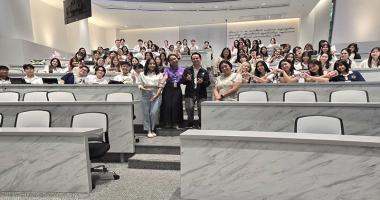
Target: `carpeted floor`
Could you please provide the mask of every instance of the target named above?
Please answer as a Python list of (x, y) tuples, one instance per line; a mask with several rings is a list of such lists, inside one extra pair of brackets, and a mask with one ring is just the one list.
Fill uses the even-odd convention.
[[(180, 199), (180, 171), (162, 170), (130, 169), (128, 168), (127, 163), (107, 163), (106, 166), (111, 170), (117, 172), (120, 176), (120, 180), (113, 180), (97, 181), (95, 189), (90, 194), (68, 193), (53, 193), (19, 192), (0, 192), (0, 200), (176, 200)], [(110, 175), (102, 178), (112, 177), (111, 173)]]

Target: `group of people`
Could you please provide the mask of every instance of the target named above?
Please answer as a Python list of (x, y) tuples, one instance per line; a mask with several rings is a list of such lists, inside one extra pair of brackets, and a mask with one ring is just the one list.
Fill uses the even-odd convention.
[(216, 59), (212, 71), (214, 76), (217, 77), (224, 73), (222, 65), (228, 62), (231, 68), (232, 74), (236, 73), (241, 76), (241, 83), (286, 83), (307, 82), (352, 81), (366, 81), (361, 74), (353, 69), (358, 68), (380, 68), (380, 47), (374, 47), (371, 51), (368, 59), (364, 59), (359, 66), (354, 60), (362, 58), (358, 52), (358, 48), (357, 44), (353, 43), (341, 50), (339, 59), (337, 58), (336, 53), (326, 39), (320, 41), (318, 50), (314, 50), (312, 44), (307, 44), (303, 49), (298, 46), (294, 47), (292, 51), (290, 44), (285, 44), (277, 45), (276, 41), (273, 37), (269, 46), (271, 46), (272, 54), (270, 55), (267, 47), (263, 46), (259, 40), (255, 40), (251, 43), (249, 39), (241, 39), (235, 41), (232, 48), (224, 48), (221, 53), (218, 59)]
[[(303, 48), (296, 46), (291, 50), (290, 44), (277, 44), (275, 38), (271, 39), (270, 44), (266, 46), (262, 45), (260, 40), (252, 40), (242, 38), (236, 40), (231, 48), (224, 48), (218, 58), (214, 59), (214, 66), (211, 66), (211, 71), (207, 70), (208, 66), (202, 66), (202, 55), (194, 51), (191, 55), (192, 66), (187, 67), (178, 65), (181, 54), (189, 54), (191, 50), (198, 50), (195, 40), (191, 40), (191, 44), (187, 46), (187, 40), (177, 41), (176, 45), (170, 45), (165, 39), (164, 46), (160, 48), (149, 39), (145, 44), (142, 40), (138, 40), (138, 44), (130, 51), (126, 45), (124, 39), (116, 40), (115, 45), (107, 52), (101, 47), (94, 51), (92, 57), (88, 56), (84, 48), (79, 49), (66, 68), (62, 67), (60, 59), (56, 58), (51, 59), (45, 70), (49, 73), (65, 73), (58, 82), (62, 84), (111, 84), (116, 83), (120, 84), (137, 85), (141, 91), (144, 116), (144, 128), (147, 132), (147, 137), (153, 137), (157, 135), (155, 131), (157, 123), (164, 127), (181, 128), (181, 126), (194, 127), (200, 126), (200, 124), (194, 124), (194, 108), (197, 107), (199, 119), (201, 115), (201, 103), (208, 98), (207, 89), (213, 81), (215, 86), (212, 92), (212, 98), (216, 101), (236, 101), (241, 84), (316, 82), (343, 81), (365, 81), (363, 77), (359, 72), (351, 70), (356, 67), (375, 68), (380, 67), (380, 47), (375, 47), (371, 51), (368, 59), (364, 59), (360, 65), (355, 64), (355, 60), (361, 57), (356, 44), (354, 43), (341, 50), (339, 59), (334, 49), (326, 40), (320, 40), (318, 49), (314, 50), (312, 45), (308, 44)], [(43, 80), (34, 74), (34, 66), (26, 63), (23, 67), (25, 72), (24, 83), (37, 84), (43, 84)], [(0, 84), (6, 84), (11, 83), (8, 74), (9, 69), (5, 66), (0, 66)], [(185, 102), (185, 108), (188, 118), (188, 124), (183, 124), (183, 98), (181, 84), (186, 86), (184, 98)], [(105, 79), (106, 73), (115, 74), (110, 80)], [(212, 48), (206, 40), (203, 49)], [(93, 68), (86, 65), (86, 62), (93, 62)], [(95, 74), (90, 75), (93, 69)]]

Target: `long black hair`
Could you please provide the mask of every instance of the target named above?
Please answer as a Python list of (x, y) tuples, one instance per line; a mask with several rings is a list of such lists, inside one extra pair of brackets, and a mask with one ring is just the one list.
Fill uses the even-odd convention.
[(157, 64), (154, 59), (149, 59), (147, 60), (146, 60), (144, 68), (144, 75), (147, 75), (149, 70), (149, 64), (151, 60), (153, 60), (155, 65), (155, 67), (154, 71), (156, 75), (160, 73), (159, 68)]
[[(368, 59), (368, 67), (371, 68), (372, 66), (372, 56), (370, 55)], [(375, 47), (371, 50), (371, 54), (374, 50), (376, 50), (380, 51), (380, 47)], [(379, 58), (379, 62), (378, 60), (377, 67), (379, 67), (380, 65), (380, 56)]]

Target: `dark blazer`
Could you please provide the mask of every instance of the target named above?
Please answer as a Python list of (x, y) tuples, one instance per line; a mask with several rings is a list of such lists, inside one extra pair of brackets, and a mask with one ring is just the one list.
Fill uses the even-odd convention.
[(61, 80), (65, 81), (64, 82), (64, 84), (74, 84), (75, 82), (75, 78), (73, 73), (68, 73), (61, 77)]
[[(197, 97), (198, 99), (203, 98), (207, 98), (207, 87), (211, 84), (209, 74), (207, 70), (201, 67), (197, 75), (198, 78), (203, 78), (203, 82), (201, 84), (197, 84), (197, 86), (195, 89), (194, 76), (194, 71), (193, 66), (186, 68), (183, 74), (182, 80), (182, 84), (186, 85), (185, 94), (185, 98), (192, 98)], [(192, 74), (192, 80), (188, 81), (186, 78), (188, 74)]]
[[(351, 81), (365, 81), (364, 77), (359, 73), (361, 72), (355, 71), (351, 71), (353, 72), (348, 75), (348, 80)], [(331, 81), (333, 82), (337, 82), (341, 81), (344, 82), (345, 80), (344, 76), (342, 75), (338, 75), (338, 76), (331, 78), (330, 82)]]

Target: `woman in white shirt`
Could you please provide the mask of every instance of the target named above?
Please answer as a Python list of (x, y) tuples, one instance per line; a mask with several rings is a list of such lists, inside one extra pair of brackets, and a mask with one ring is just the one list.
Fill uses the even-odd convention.
[(215, 100), (218, 101), (237, 101), (237, 96), (242, 82), (242, 78), (240, 74), (232, 72), (232, 64), (228, 61), (224, 60), (219, 63), (219, 69), (222, 73), (221, 75), (217, 77), (215, 84), (215, 87), (213, 91), (213, 95)]
[(283, 59), (285, 60), (280, 61), (278, 68), (279, 69), (275, 69), (274, 73), (279, 73), (279, 79), (280, 83), (297, 83), (299, 80), (299, 72), (295, 70), (294, 66), (291, 61), (287, 60)]
[(350, 68), (356, 68), (357, 66), (355, 61), (350, 59), (350, 57), (349, 57), (351, 54), (351, 50), (347, 48), (343, 48), (341, 51), (340, 58), (340, 60), (346, 61), (349, 64)]
[(95, 75), (92, 75), (88, 77), (89, 81), (89, 84), (108, 84), (108, 82), (104, 77), (106, 73), (106, 71), (105, 67), (100, 66), (96, 68), (95, 69)]
[(50, 65), (46, 67), (44, 71), (48, 73), (64, 73), (64, 69), (62, 68), (60, 60), (57, 58), (52, 58), (50, 61)]
[(113, 80), (114, 81), (120, 82), (124, 84), (131, 85), (133, 85), (136, 81), (135, 76), (131, 73), (132, 67), (130, 63), (126, 61), (124, 61), (120, 63), (121, 65), (121, 70), (122, 74), (120, 74), (114, 77)]
[(23, 68), (26, 75), (24, 78), (25, 82), (29, 84), (43, 84), (43, 82), (42, 78), (38, 77), (34, 75), (34, 66), (30, 64), (27, 64), (23, 65)]
[(365, 60), (360, 64), (360, 68), (380, 68), (380, 47), (375, 47), (371, 50), (369, 58)]
[(271, 72), (267, 65), (264, 61), (258, 61), (256, 64), (255, 71), (254, 69), (253, 83), (272, 83), (273, 81), (274, 74)]
[(147, 136), (150, 138), (157, 136), (155, 132), (154, 132), (156, 124), (156, 120), (160, 112), (161, 98), (162, 100), (161, 93), (163, 86), (162, 82), (163, 80), (163, 74), (159, 72), (159, 69), (154, 59), (148, 59), (144, 67), (144, 72), (140, 73), (139, 80), (139, 84), (138, 86), (141, 91), (142, 97), (142, 104), (144, 116), (143, 126), (144, 124), (144, 130), (148, 132)]

